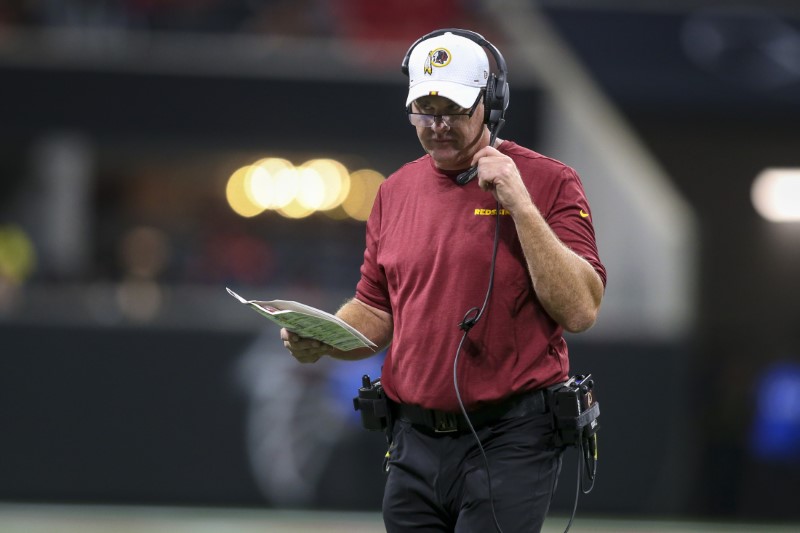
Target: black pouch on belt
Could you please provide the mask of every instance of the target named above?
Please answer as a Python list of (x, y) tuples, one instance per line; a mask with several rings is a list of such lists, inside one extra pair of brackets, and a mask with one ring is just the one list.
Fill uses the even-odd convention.
[(388, 399), (384, 393), (380, 380), (371, 381), (368, 375), (362, 376), (362, 385), (358, 390), (358, 395), (353, 399), (354, 409), (360, 412), (362, 426), (366, 429), (372, 431), (385, 431), (391, 428), (391, 415)]

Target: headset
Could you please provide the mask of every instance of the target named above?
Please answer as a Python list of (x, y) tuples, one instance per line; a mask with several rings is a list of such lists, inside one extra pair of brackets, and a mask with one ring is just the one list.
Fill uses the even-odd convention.
[[(490, 145), (493, 145), (499, 131), (505, 123), (505, 114), (509, 101), (509, 90), (507, 65), (499, 50), (481, 35), (473, 31), (455, 28), (447, 28), (433, 31), (419, 38), (411, 45), (402, 61), (401, 70), (405, 76), (409, 76), (409, 64), (411, 53), (419, 43), (430, 38), (449, 33), (467, 38), (489, 51), (494, 59), (498, 73), (491, 73), (488, 78), (484, 93), (485, 122), (488, 126), (491, 133)], [(459, 185), (464, 185), (473, 179), (478, 174), (476, 165), (455, 178)]]

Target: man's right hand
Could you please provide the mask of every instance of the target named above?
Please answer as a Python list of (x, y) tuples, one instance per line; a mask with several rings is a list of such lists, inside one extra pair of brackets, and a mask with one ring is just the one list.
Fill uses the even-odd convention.
[(318, 361), (322, 356), (327, 355), (335, 359), (348, 360), (358, 360), (370, 357), (387, 346), (391, 340), (393, 328), (392, 316), (386, 312), (372, 307), (353, 298), (349, 300), (337, 311), (336, 316), (360, 331), (373, 341), (378, 346), (377, 350), (366, 347), (346, 351), (342, 351), (320, 341), (303, 337), (286, 329), (281, 329), (280, 335), (285, 347), (289, 350), (294, 358), (301, 363), (313, 363)]
[(290, 352), (295, 359), (301, 363), (315, 363), (324, 355), (331, 353), (334, 348), (317, 340), (302, 337), (282, 327), (280, 335), (284, 345)]

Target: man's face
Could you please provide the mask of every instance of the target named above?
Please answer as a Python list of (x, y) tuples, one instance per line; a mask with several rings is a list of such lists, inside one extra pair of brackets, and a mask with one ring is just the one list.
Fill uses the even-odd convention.
[[(425, 151), (430, 154), (438, 168), (445, 170), (459, 170), (468, 168), (474, 154), (488, 143), (488, 130), (483, 123), (484, 111), (482, 99), (479, 100), (471, 117), (465, 116), (455, 117), (445, 120), (438, 116), (431, 127), (416, 126), (417, 135)], [(419, 98), (412, 103), (412, 112), (433, 115), (469, 114), (470, 110), (461, 107), (449, 99), (439, 96), (425, 96)]]

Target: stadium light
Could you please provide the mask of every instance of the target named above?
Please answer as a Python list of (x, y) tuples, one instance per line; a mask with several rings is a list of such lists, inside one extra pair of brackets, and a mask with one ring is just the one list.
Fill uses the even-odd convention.
[(756, 210), (763, 218), (772, 222), (782, 223), (791, 222), (800, 222), (800, 168), (767, 168), (756, 177), (751, 188), (751, 199)]

